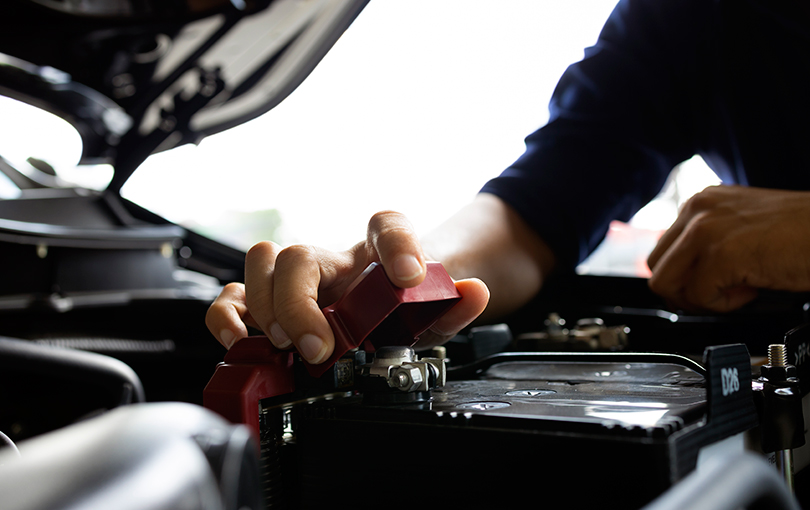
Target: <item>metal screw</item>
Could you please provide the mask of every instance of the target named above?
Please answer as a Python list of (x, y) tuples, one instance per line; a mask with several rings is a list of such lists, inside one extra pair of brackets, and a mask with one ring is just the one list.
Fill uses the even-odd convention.
[(768, 354), (769, 365), (776, 367), (785, 367), (787, 364), (787, 357), (786, 346), (783, 344), (770, 344)]

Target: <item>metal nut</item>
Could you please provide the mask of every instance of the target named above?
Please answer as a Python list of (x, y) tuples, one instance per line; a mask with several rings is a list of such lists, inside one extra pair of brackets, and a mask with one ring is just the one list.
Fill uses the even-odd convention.
[(423, 375), (419, 367), (405, 364), (393, 370), (388, 380), (389, 386), (407, 392), (416, 390), (423, 385), (424, 380)]

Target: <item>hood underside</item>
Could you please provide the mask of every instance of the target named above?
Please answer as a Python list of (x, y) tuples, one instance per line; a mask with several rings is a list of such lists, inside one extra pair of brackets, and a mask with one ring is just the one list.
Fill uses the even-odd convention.
[(77, 129), (83, 140), (82, 164), (111, 163), (116, 171), (108, 190), (117, 193), (130, 175), (150, 154), (188, 143), (197, 143), (207, 136), (249, 121), (276, 106), (302, 82), (364, 7), (368, 0), (111, 0), (4, 0), (0, 6), (0, 93), (47, 110), (67, 120)]

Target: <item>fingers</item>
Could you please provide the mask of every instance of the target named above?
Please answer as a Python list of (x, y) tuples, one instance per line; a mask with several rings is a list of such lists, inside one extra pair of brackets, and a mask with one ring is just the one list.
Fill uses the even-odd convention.
[(275, 313), (278, 324), (304, 359), (313, 364), (318, 364), (330, 357), (334, 349), (334, 336), (318, 302), (320, 290), (331, 287), (342, 272), (347, 272), (349, 265), (341, 262), (339, 255), (304, 246), (293, 246), (282, 251), (278, 257), (273, 296)]
[(688, 221), (685, 215), (679, 215), (675, 222), (669, 227), (659, 239), (655, 247), (648, 257), (647, 264), (651, 271), (655, 271), (663, 256), (668, 252), (670, 248), (678, 239)]
[(314, 364), (320, 363), (330, 356), (334, 348), (334, 337), (318, 303), (319, 291), (333, 285), (340, 274), (348, 273), (351, 265), (347, 257), (305, 246), (292, 246), (282, 250), (278, 245), (268, 242), (256, 244), (248, 253), (246, 258), (245, 281), (246, 303), (257, 325), (276, 347), (283, 349), (295, 347), (305, 360)]
[(426, 273), (425, 257), (411, 225), (402, 214), (391, 212), (383, 212), (374, 216), (369, 223), (367, 241), (344, 253), (335, 253), (308, 246), (293, 246), (283, 249), (271, 242), (260, 243), (251, 248), (246, 257), (245, 301), (257, 325), (276, 347), (286, 349), (294, 346), (309, 363), (318, 364), (329, 358), (334, 350), (334, 335), (321, 311), (322, 306), (337, 298), (371, 261), (379, 260), (394, 284), (403, 287), (415, 286), (423, 281)]
[(651, 290), (665, 298), (673, 305), (683, 309), (690, 309), (685, 294), (685, 285), (691, 278), (691, 272), (696, 261), (698, 249), (703, 241), (700, 234), (700, 230), (691, 225), (678, 227), (676, 234), (665, 240), (663, 235), (661, 240), (666, 242), (666, 250), (662, 251), (650, 266), (653, 273), (648, 283)]
[(690, 198), (684, 205), (676, 220), (670, 227), (661, 237), (656, 246), (650, 254), (647, 262), (650, 269), (654, 272), (662, 257), (669, 252), (669, 250), (696, 217), (713, 208), (718, 199), (718, 195), (724, 194), (727, 187), (719, 186), (711, 186)]
[[(689, 311), (703, 311), (726, 312), (740, 307), (754, 299), (758, 295), (754, 285), (763, 283), (762, 275), (757, 275), (764, 257), (754, 248), (768, 235), (769, 227), (751, 228), (757, 223), (745, 217), (747, 204), (759, 202), (739, 197), (751, 191), (732, 187), (712, 187), (696, 195), (688, 201), (675, 223), (662, 237), (648, 259), (648, 263), (653, 273), (648, 286), (674, 307)], [(754, 211), (750, 216), (758, 221), (767, 216)]]
[(738, 268), (746, 266), (739, 253), (728, 253), (726, 244), (718, 241), (718, 221), (708, 217), (706, 213), (701, 213), (689, 219), (654, 264), (653, 273), (648, 283), (651, 290), (665, 298), (669, 305), (675, 308), (690, 311), (710, 310), (717, 312), (728, 311), (743, 304), (740, 300), (750, 294), (740, 291), (745, 278), (737, 273)]
[(245, 261), (245, 298), (247, 307), (251, 311), (257, 326), (271, 341), (278, 349), (287, 349), (292, 343), (283, 331), (276, 324), (273, 295), (273, 279), (277, 256), (281, 250), (279, 246), (271, 242), (262, 242), (253, 246), (247, 253)]
[[(321, 309), (338, 298), (355, 278), (373, 261), (379, 261), (394, 284), (403, 288), (416, 286), (424, 280), (426, 273), (425, 255), (410, 223), (402, 214), (386, 211), (375, 215), (369, 222), (367, 240), (346, 252), (336, 253), (307, 246), (292, 246), (284, 249), (271, 242), (259, 243), (249, 250), (246, 257), (245, 285), (240, 294), (233, 291), (221, 298), (212, 312), (211, 329), (225, 346), (232, 345), (230, 331), (234, 338), (246, 336), (245, 321), (261, 330), (277, 348), (284, 349), (295, 347), (304, 359), (313, 364), (318, 364), (329, 358), (334, 350), (334, 335)], [(479, 283), (460, 283), (461, 288), (472, 288), (467, 293), (471, 296), (457, 313), (458, 330), (478, 315), (486, 305), (488, 292), (483, 284)], [(237, 332), (237, 323), (242, 325)]]
[(419, 349), (429, 348), (437, 345), (441, 345), (454, 336), (461, 330), (467, 326), (484, 311), (488, 303), (490, 294), (486, 285), (480, 279), (468, 279), (455, 282), (456, 288), (463, 297), (453, 308), (444, 315), (427, 331), (421, 335), (415, 347)]
[(413, 287), (419, 284), (424, 280), (426, 273), (425, 256), (422, 250), (421, 245), (411, 224), (404, 215), (389, 210), (375, 214), (370, 220), (367, 233), (367, 248), (372, 250), (371, 259), (378, 257), (390, 280), (399, 287), (404, 288)]
[(754, 258), (751, 253), (736, 249), (733, 244), (725, 243), (715, 244), (710, 242), (707, 249), (696, 259), (688, 279), (685, 281), (683, 295), (686, 301), (701, 309), (717, 312), (727, 312), (738, 308), (753, 300), (757, 294), (757, 290), (748, 283), (752, 280), (750, 270)]
[(226, 349), (230, 349), (234, 343), (248, 335), (246, 324), (253, 325), (246, 303), (244, 285), (237, 283), (232, 283), (225, 286), (218, 297), (214, 301), (207, 311), (205, 322), (209, 330)]

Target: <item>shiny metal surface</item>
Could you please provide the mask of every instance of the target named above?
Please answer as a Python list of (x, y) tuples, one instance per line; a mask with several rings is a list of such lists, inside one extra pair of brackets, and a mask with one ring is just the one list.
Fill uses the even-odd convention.
[(474, 380), (450, 382), (443, 388), (434, 390), (433, 410), (444, 413), (478, 413), (493, 416), (518, 416), (538, 419), (572, 421), (604, 427), (638, 428), (645, 434), (659, 428), (678, 430), (690, 421), (701, 418), (706, 401), (706, 393), (701, 375), (679, 365), (643, 363), (564, 363), (510, 362), (495, 365), (487, 371), (485, 380)]

